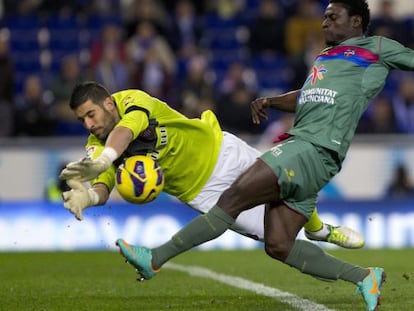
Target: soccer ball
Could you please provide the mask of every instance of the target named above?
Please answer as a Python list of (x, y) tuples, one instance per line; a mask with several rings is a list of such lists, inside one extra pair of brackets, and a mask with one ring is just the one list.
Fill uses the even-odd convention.
[(158, 163), (148, 156), (137, 155), (125, 159), (121, 165), (117, 168), (116, 175), (116, 186), (117, 190), (122, 197), (122, 198), (131, 203), (140, 204), (148, 203), (152, 201), (160, 194), (163, 189), (164, 183), (164, 177), (163, 172)]

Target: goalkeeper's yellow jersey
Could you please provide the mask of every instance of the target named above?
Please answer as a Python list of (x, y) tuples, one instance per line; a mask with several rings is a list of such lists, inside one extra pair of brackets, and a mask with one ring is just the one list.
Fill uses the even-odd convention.
[[(125, 90), (111, 95), (115, 102), (121, 118), (116, 127), (121, 126), (129, 128), (133, 133), (133, 140), (124, 153), (114, 163), (108, 170), (93, 180), (90, 184), (104, 183), (111, 191), (115, 184), (115, 167), (121, 163), (123, 158), (138, 154), (149, 155), (158, 161), (163, 170), (165, 178), (164, 191), (176, 197), (183, 202), (187, 203), (196, 197), (211, 175), (217, 160), (220, 149), (223, 134), (219, 124), (213, 112), (205, 110), (200, 119), (190, 119), (170, 107), (164, 102), (140, 90)], [(102, 152), (105, 143), (90, 133), (86, 147), (87, 154), (94, 159)]]

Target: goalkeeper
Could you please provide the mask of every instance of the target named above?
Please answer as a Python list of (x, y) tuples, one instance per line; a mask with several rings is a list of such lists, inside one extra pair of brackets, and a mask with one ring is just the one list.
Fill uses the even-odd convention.
[[(78, 161), (70, 163), (62, 171), (60, 177), (66, 180), (72, 190), (63, 193), (64, 207), (74, 214), (77, 219), (81, 221), (83, 210), (91, 206), (102, 205), (107, 201), (115, 183), (115, 170), (124, 158), (139, 154), (150, 156), (157, 159), (163, 170), (165, 177), (164, 191), (200, 212), (204, 214), (216, 203), (222, 192), (228, 188), (238, 176), (260, 156), (259, 151), (253, 148), (237, 137), (227, 132), (223, 132), (214, 114), (210, 111), (205, 111), (199, 119), (189, 119), (170, 107), (165, 103), (139, 90), (125, 90), (111, 95), (103, 86), (94, 82), (85, 82), (76, 86), (71, 96), (70, 105), (76, 116), (90, 133), (86, 147), (87, 157)], [(305, 227), (305, 234), (309, 239), (333, 243), (346, 248), (361, 248), (365, 242), (360, 234), (346, 227), (336, 227), (322, 222), (315, 209)], [(264, 204), (239, 214), (231, 229), (239, 233), (257, 240), (264, 240)], [(86, 180), (91, 182), (91, 188), (86, 189), (83, 184)]]

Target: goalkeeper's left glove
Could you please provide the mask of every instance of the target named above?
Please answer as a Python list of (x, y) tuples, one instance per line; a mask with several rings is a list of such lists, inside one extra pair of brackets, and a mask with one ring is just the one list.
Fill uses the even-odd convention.
[(88, 207), (95, 205), (99, 202), (99, 196), (92, 188), (88, 189), (85, 187), (81, 181), (73, 179), (68, 179), (67, 183), (71, 190), (61, 193), (64, 201), (64, 208), (68, 209), (80, 222), (83, 218), (83, 210)]
[(111, 165), (114, 160), (118, 157), (117, 153), (114, 149), (106, 146), (97, 159), (93, 160), (91, 158), (87, 157), (77, 161), (69, 163), (62, 171), (59, 177), (64, 180), (71, 179), (76, 179), (82, 181), (89, 181), (99, 176), (103, 172), (107, 170)]

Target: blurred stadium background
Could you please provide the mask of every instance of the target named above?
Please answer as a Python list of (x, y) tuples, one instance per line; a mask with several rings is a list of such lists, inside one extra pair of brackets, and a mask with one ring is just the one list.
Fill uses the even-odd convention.
[[(123, 202), (115, 193), (107, 206), (88, 209), (84, 222), (78, 222), (61, 206), (57, 176), (63, 164), (82, 157), (86, 134), (73, 117), (67, 106), (68, 97), (75, 82), (86, 79), (93, 79), (103, 83), (112, 91), (128, 88), (140, 88), (164, 100), (190, 117), (196, 117), (204, 108), (215, 110), (224, 128), (244, 137), (248, 142), (264, 150), (274, 138), (291, 124), (291, 116), (277, 113), (261, 128), (251, 126), (248, 105), (252, 98), (283, 92), (299, 86), (307, 67), (307, 61), (320, 47), (320, 13), (327, 1), (303, 0), (277, 0), (157, 1), (153, 0), (105, 1), (50, 1), (32, 0), (14, 1), (2, 0), (1, 4), (0, 33), (0, 169), (0, 251), (113, 249), (115, 239), (121, 237), (136, 243), (152, 246), (163, 242), (197, 214), (164, 193), (148, 206), (133, 206)], [(345, 224), (365, 234), (367, 248), (402, 248), (414, 246), (414, 110), (413, 73), (392, 73), (383, 91), (364, 116), (341, 173), (321, 191), (319, 211), (323, 219), (334, 224)], [(388, 35), (414, 48), (414, 1), (377, 1), (371, 0), (373, 17), (371, 33)], [(223, 237), (201, 247), (207, 249), (257, 248), (258, 243), (227, 232)]]

